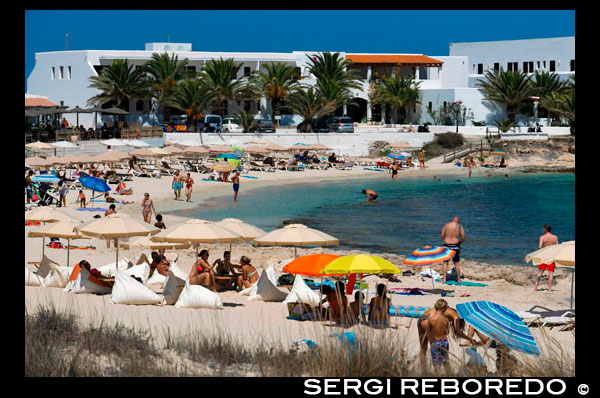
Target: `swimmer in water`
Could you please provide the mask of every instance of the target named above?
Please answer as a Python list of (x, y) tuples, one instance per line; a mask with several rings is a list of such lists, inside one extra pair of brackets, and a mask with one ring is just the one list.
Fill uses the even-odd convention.
[(377, 199), (378, 195), (377, 192), (374, 191), (370, 189), (364, 189), (366, 190), (362, 190), (362, 193), (367, 195), (367, 202), (371, 202)]

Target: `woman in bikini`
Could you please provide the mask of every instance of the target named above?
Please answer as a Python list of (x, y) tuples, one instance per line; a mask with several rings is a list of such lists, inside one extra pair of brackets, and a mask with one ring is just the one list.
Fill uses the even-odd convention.
[(153, 202), (150, 198), (148, 193), (144, 193), (144, 198), (142, 201), (142, 212), (145, 222), (150, 223), (151, 223), (152, 212), (153, 210), (155, 215), (156, 213), (155, 209), (153, 203)]
[(327, 318), (329, 314), (329, 318), (337, 324), (341, 324), (346, 322), (348, 310), (348, 302), (345, 293), (345, 289), (344, 282), (338, 280), (335, 285), (335, 289), (327, 288), (327, 286), (323, 286), (323, 292), (326, 296), (322, 303), (328, 302), (329, 306), (323, 315)]
[(238, 276), (237, 286), (238, 292), (245, 288), (249, 288), (253, 284), (259, 279), (256, 268), (250, 264), (251, 260), (245, 256), (241, 256), (240, 262), (242, 269), (242, 274)]
[(387, 290), (385, 284), (380, 283), (377, 287), (377, 296), (371, 299), (369, 307), (368, 321), (371, 326), (377, 328), (385, 328), (389, 325), (390, 321), (390, 312), (391, 300), (386, 296)]
[(204, 249), (199, 253), (198, 261), (194, 265), (189, 275), (189, 281), (190, 285), (196, 285), (207, 286), (211, 288), (216, 293), (215, 277), (213, 267), (209, 265), (208, 260), (209, 254), (208, 250)]
[(185, 185), (186, 191), (185, 191), (187, 198), (187, 202), (191, 202), (192, 187), (194, 183), (194, 181), (191, 177), (190, 173), (187, 173), (187, 176), (185, 180)]

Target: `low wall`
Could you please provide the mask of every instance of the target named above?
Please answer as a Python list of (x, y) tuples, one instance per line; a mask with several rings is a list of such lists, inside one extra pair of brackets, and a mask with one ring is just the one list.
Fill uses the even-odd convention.
[[(487, 127), (490, 133), (496, 134), (498, 131), (497, 127), (475, 126), (459, 126), (459, 133), (469, 135), (478, 135), (485, 136)], [(548, 127), (542, 126), (542, 133), (551, 136), (570, 135), (570, 127)], [(456, 126), (441, 126), (429, 125), (429, 131), (435, 134), (450, 132), (456, 132)], [(527, 133), (527, 127), (514, 127), (509, 133)]]
[(403, 141), (415, 148), (419, 148), (434, 139), (434, 133), (400, 133), (395, 129), (388, 129), (388, 131), (369, 131), (357, 130), (353, 133), (298, 133), (293, 130), (282, 132), (260, 134), (244, 133), (164, 133), (166, 143), (176, 143), (188, 145), (215, 145), (219, 144), (241, 146), (252, 145), (248, 142), (262, 138), (276, 143), (285, 147), (291, 146), (297, 143), (303, 143), (307, 144), (320, 143), (332, 148), (338, 155), (347, 156), (368, 156), (368, 146), (375, 141), (386, 141), (390, 143)]

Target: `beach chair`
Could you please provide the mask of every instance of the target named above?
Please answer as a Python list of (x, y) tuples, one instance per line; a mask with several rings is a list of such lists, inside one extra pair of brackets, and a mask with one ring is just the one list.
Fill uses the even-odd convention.
[(521, 311), (517, 312), (517, 315), (522, 318), (523, 322), (528, 326), (535, 325), (543, 327), (548, 326), (552, 328), (556, 326), (562, 326), (559, 330), (563, 331), (574, 327), (575, 323), (575, 309), (569, 310), (552, 310), (548, 308), (537, 305), (526, 311)]
[(132, 172), (135, 177), (142, 177), (159, 178), (161, 177), (161, 173), (158, 169), (153, 171), (142, 169), (142, 168), (139, 164), (135, 164), (134, 163)]
[(248, 170), (261, 171), (265, 172), (270, 171), (275, 171), (273, 167), (268, 165), (260, 164), (259, 164), (255, 162), (251, 161), (246, 164), (248, 168)]
[(162, 162), (160, 163), (156, 163), (156, 168), (161, 174), (166, 176), (170, 176), (174, 175), (175, 171), (174, 170), (165, 168), (162, 164)]

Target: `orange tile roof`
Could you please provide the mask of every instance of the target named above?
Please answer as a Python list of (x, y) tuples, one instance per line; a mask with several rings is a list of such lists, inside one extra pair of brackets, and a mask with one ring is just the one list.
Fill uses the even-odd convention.
[(378, 54), (347, 54), (345, 58), (355, 64), (364, 64), (368, 63), (379, 64), (385, 63), (386, 64), (409, 64), (413, 65), (417, 64), (426, 65), (441, 66), (444, 62), (424, 55), (400, 55)]
[(25, 106), (59, 106), (47, 98), (29, 98), (25, 97)]

